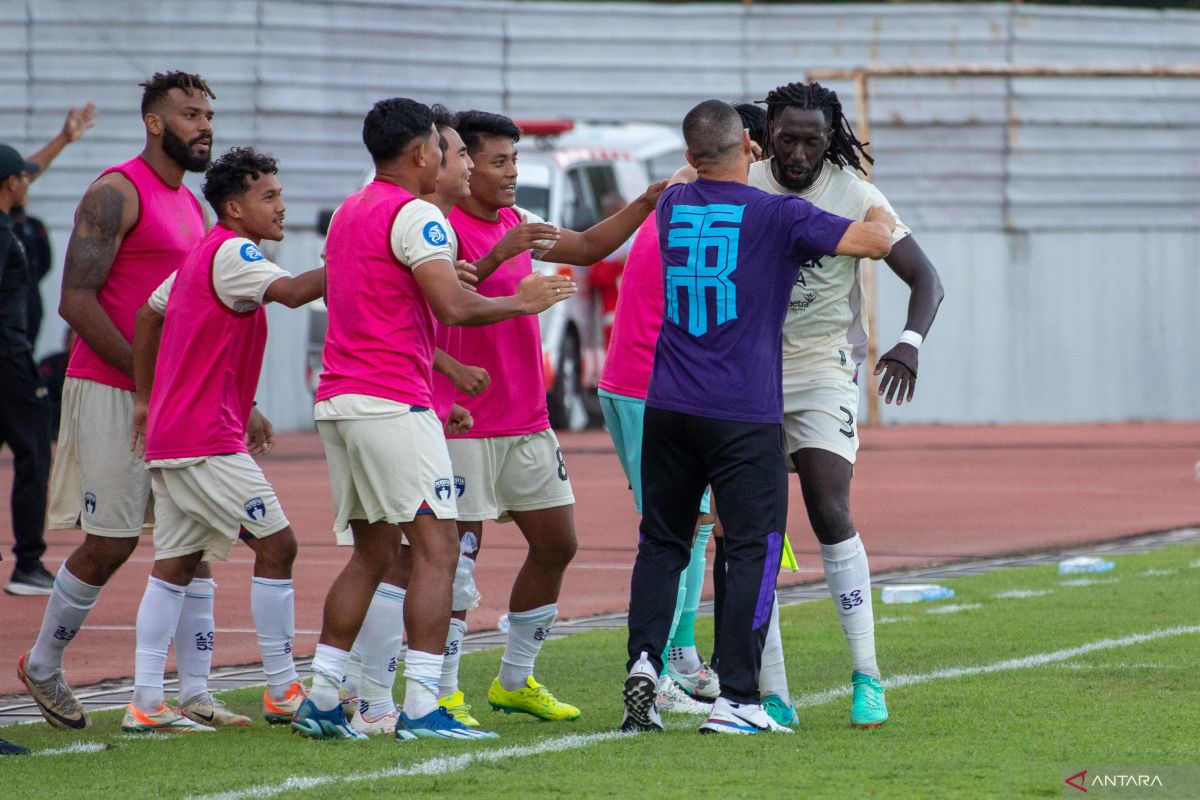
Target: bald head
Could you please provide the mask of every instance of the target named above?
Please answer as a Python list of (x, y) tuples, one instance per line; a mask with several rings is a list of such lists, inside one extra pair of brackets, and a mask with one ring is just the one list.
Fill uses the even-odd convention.
[(740, 115), (733, 106), (720, 100), (713, 99), (701, 102), (688, 112), (683, 121), (682, 130), (691, 162), (699, 169), (706, 166), (715, 166), (734, 159), (738, 156), (743, 139), (744, 128)]

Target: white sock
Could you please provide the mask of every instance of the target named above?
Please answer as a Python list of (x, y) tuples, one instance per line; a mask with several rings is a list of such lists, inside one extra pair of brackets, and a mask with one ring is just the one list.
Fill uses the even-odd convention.
[(443, 660), (438, 693), (439, 697), (444, 697), (458, 691), (458, 672), (462, 653), (463, 641), (467, 628), (467, 621), (451, 617), (446, 642), (443, 654)]
[(216, 584), (212, 578), (194, 578), (184, 589), (185, 594), (175, 632), (175, 652), (179, 675), (178, 697), (181, 704), (208, 694), (208, 679), (211, 669), (215, 640), (214, 599)]
[(776, 594), (761, 660), (759, 683), (760, 697), (764, 698), (769, 694), (776, 694), (787, 702), (791, 703), (779, 622), (779, 605)]
[(852, 538), (833, 545), (819, 545), (828, 586), (836, 607), (850, 652), (852, 670), (881, 679), (876, 659), (871, 586), (868, 561), (859, 536), (856, 532)]
[(294, 592), (292, 580), (252, 577), (251, 606), (270, 699), (279, 700), (283, 698), (287, 690), (298, 678), (292, 654), (292, 645), (295, 627)]
[(698, 671), (703, 665), (695, 646), (687, 646), (683, 647), (669, 647), (668, 652), (668, 662), (673, 670), (680, 673), (692, 674)]
[(340, 706), (338, 690), (344, 676), (346, 663), (350, 653), (328, 645), (318, 644), (310, 667), (312, 675), (312, 687), (307, 696), (320, 711), (328, 711)]
[(403, 706), (403, 710), (407, 717), (414, 720), (429, 714), (437, 708), (439, 681), (442, 668), (443, 655), (439, 654), (424, 653), (410, 648), (407, 653), (405, 661), (406, 692)]
[(86, 584), (71, 574), (64, 564), (58, 571), (37, 640), (32, 649), (26, 664), (26, 673), (38, 680), (46, 680), (62, 669), (63, 652), (69, 642), (73, 639), (96, 602), (102, 587)]
[(155, 712), (164, 702), (163, 682), (169, 644), (174, 634), (185, 597), (185, 587), (173, 585), (150, 576), (138, 611), (136, 625), (135, 678), (133, 702), (136, 707), (145, 712)]
[(380, 583), (374, 594), (354, 646), (361, 658), (361, 680), (359, 684), (359, 711), (367, 719), (376, 719), (395, 710), (393, 691), (403, 634), (403, 608), (406, 590), (390, 584)]
[(341, 683), (340, 696), (345, 696), (348, 700), (352, 700), (357, 708), (358, 697), (361, 680), (361, 653), (358, 648), (358, 639), (351, 650), (349, 658), (345, 667), (346, 673)]
[(532, 610), (508, 613), (509, 624), (504, 655), (502, 659), (499, 677), (502, 687), (509, 692), (526, 687), (528, 678), (532, 675), (536, 659), (544, 641), (548, 638), (553, 623), (557, 615), (557, 604), (549, 604)]

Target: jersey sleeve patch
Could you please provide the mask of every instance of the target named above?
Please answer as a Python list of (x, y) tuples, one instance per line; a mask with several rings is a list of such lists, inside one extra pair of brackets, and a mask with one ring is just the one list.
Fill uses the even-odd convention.
[(440, 247), (448, 244), (449, 238), (444, 227), (437, 221), (429, 221), (423, 226), (422, 235), (426, 242), (435, 247)]
[(258, 262), (266, 259), (259, 248), (251, 242), (246, 242), (241, 247), (239, 252), (243, 261), (251, 263)]

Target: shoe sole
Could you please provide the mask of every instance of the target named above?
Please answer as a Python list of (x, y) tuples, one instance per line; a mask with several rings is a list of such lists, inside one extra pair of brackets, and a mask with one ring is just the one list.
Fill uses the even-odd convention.
[(253, 725), (253, 721), (246, 717), (239, 716), (230, 720), (224, 721), (215, 715), (208, 719), (206, 719), (201, 715), (191, 712), (181, 712), (182, 715), (191, 720), (200, 724), (211, 727), (228, 727), (232, 728), (243, 727), (249, 727)]
[(291, 730), (304, 738), (316, 740), (333, 740), (364, 741), (367, 737), (361, 735), (347, 736), (340, 733), (329, 733), (324, 725), (318, 721), (308, 720), (297, 720), (293, 719), (290, 724)]
[(705, 722), (699, 728), (699, 733), (703, 735), (715, 734), (722, 735), (753, 735), (761, 733), (765, 733), (768, 731), (756, 729), (748, 729), (741, 726), (732, 725), (721, 723), (715, 723)]
[(627, 717), (622, 723), (621, 730), (625, 732), (662, 732), (662, 727), (651, 719), (650, 714), (654, 708), (657, 697), (657, 682), (644, 675), (631, 675), (623, 684), (622, 696)]
[(263, 715), (264, 719), (268, 724), (273, 725), (289, 724), (293, 721), (295, 712), (288, 714), (271, 714), (264, 712)]
[(850, 722), (850, 727), (857, 729), (870, 729), (879, 728), (883, 726), (887, 720), (877, 721), (879, 722)]
[(38, 706), (44, 718), (54, 727), (64, 730), (83, 730), (91, 727), (91, 719), (82, 711), (78, 720), (74, 720), (60, 715), (46, 704), (40, 696), (40, 692), (25, 672), (24, 666), (29, 655), (28, 650), (18, 659), (17, 675), (29, 694)]
[(22, 584), (9, 583), (5, 588), (5, 593), (17, 596), (48, 596), (52, 594), (52, 587), (39, 587)]
[(215, 729), (207, 726), (193, 727), (153, 726), (126, 726), (122, 725), (121, 730), (126, 733), (137, 734), (143, 734), (166, 733), (172, 734), (181, 733), (191, 733), (214, 732)]

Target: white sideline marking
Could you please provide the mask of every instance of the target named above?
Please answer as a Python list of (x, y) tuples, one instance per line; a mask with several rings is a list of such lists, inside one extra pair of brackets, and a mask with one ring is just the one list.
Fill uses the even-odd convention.
[(967, 604), (952, 604), (934, 607), (926, 610), (925, 613), (928, 614), (942, 615), (956, 613), (962, 611), (978, 609), (982, 607), (982, 604), (976, 603), (969, 603)]
[(40, 756), (55, 756), (82, 753), (91, 753), (103, 751), (107, 749), (107, 745), (100, 742), (81, 742), (64, 747), (34, 751), (31, 755)]
[(1176, 569), (1156, 569), (1152, 568), (1136, 574), (1139, 576), (1155, 577), (1160, 576), (1167, 576), (1177, 574), (1178, 570)]
[(1200, 559), (1191, 562), (1189, 566), (1192, 568), (1200, 568)]
[[(367, 773), (298, 777), (288, 779), (282, 783), (269, 784), (191, 799), (196, 800), (242, 800), (246, 798), (266, 798), (289, 791), (301, 791), (343, 781), (356, 782), (415, 775), (442, 774), (461, 770), (476, 764), (580, 748), (630, 735), (616, 732), (586, 735), (571, 735), (558, 739), (548, 740), (532, 746), (503, 748), (475, 753), (435, 758), (406, 767), (398, 767)], [(1068, 660), (1083, 654), (1137, 644), (1174, 636), (1200, 633), (1200, 626), (1181, 626), (1113, 639), (1103, 639), (1072, 648), (1002, 661), (982, 666), (949, 668), (921, 674), (893, 676), (886, 681), (889, 688), (919, 684), (937, 680), (1034, 667)], [(851, 688), (843, 686), (826, 691), (792, 698), (797, 708), (814, 706), (851, 694)]]
[(281, 782), (199, 797), (191, 800), (241, 800), (245, 798), (266, 798), (290, 791), (301, 791), (341, 782), (357, 782), (418, 775), (438, 775), (462, 770), (472, 765), (580, 748), (633, 735), (616, 731), (587, 735), (570, 735), (528, 746), (501, 748), (466, 754), (433, 758), (405, 767), (396, 767), (365, 773), (353, 773), (345, 775), (297, 776)]
[(888, 616), (886, 617), (881, 617), (875, 620), (875, 625), (892, 623), (909, 621), (910, 617), (894, 617)]
[(1118, 583), (1121, 578), (1092, 579), (1094, 578), (1079, 578), (1075, 579), (1061, 581), (1059, 585), (1066, 587), (1083, 587), (1097, 585), (1105, 585)]
[(1014, 589), (998, 593), (993, 596), (997, 599), (1014, 599), (1038, 597), (1052, 594), (1054, 590), (1036, 590)]
[[(1104, 639), (1067, 649), (1017, 658), (974, 667), (953, 667), (920, 674), (900, 674), (885, 679), (885, 687), (889, 689), (947, 679), (994, 673), (1004, 671), (1030, 668), (1067, 660), (1083, 654), (1137, 644), (1174, 636), (1200, 633), (1200, 626), (1180, 626), (1112, 639)], [(842, 686), (833, 689), (792, 698), (797, 708), (819, 705), (852, 693), (851, 687)]]

